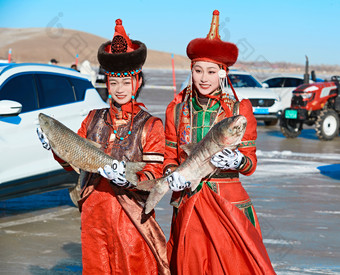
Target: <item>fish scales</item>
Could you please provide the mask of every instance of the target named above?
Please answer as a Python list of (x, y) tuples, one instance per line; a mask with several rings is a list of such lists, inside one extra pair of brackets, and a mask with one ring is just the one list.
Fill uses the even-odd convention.
[(85, 171), (96, 173), (99, 167), (103, 167), (106, 165), (111, 165), (114, 159), (110, 157), (101, 151), (92, 144), (78, 135), (71, 131), (65, 129), (64, 125), (57, 121), (53, 121), (52, 126), (48, 131), (42, 127), (42, 129), (46, 134), (55, 153), (64, 160), (70, 163), (76, 167), (81, 169)]
[[(212, 127), (205, 137), (198, 143), (194, 145), (182, 147), (188, 155), (185, 161), (176, 168), (175, 171), (182, 175), (187, 181), (191, 182), (191, 190), (194, 191), (200, 183), (201, 179), (209, 175), (213, 172), (217, 170), (210, 162), (211, 157), (225, 148), (235, 149), (241, 141), (245, 131), (247, 123), (246, 118), (241, 115), (236, 116), (224, 119)], [(169, 189), (166, 177), (150, 181), (140, 182), (136, 188), (143, 190), (150, 191), (150, 193), (144, 210), (147, 215), (157, 204)]]
[[(57, 120), (42, 113), (39, 113), (39, 119), (40, 127), (47, 137), (53, 150), (59, 157), (73, 166), (81, 170), (94, 173), (98, 173), (98, 168), (103, 167), (106, 165), (112, 165), (114, 158), (106, 154), (100, 149), (100, 145), (81, 137)], [(145, 164), (144, 162), (127, 162), (126, 177), (131, 183), (136, 183), (138, 179), (136, 173), (136, 172), (141, 170)]]

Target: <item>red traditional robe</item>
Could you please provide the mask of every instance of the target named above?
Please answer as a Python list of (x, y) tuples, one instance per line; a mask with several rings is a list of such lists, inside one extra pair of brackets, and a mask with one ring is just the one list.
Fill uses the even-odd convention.
[[(82, 198), (79, 202), (81, 210), (81, 230), (83, 269), (83, 274), (170, 274), (166, 254), (166, 239), (161, 229), (153, 216), (146, 218), (142, 216), (143, 208), (147, 194), (137, 190), (126, 189), (110, 184), (108, 180), (97, 174), (86, 174), (82, 191)], [(162, 176), (162, 165), (164, 154), (164, 129), (160, 118), (153, 117), (138, 107), (135, 107), (133, 128), (130, 136), (123, 140), (118, 140), (113, 133), (113, 129), (109, 124), (118, 125), (118, 135), (124, 137), (130, 129), (132, 114), (125, 110), (105, 109), (91, 111), (82, 124), (78, 132), (80, 136), (93, 140), (101, 144), (103, 150), (114, 158), (127, 161), (143, 161), (147, 163), (143, 169), (137, 173), (139, 180), (153, 179)]]
[[(256, 129), (257, 124), (252, 112), (252, 106), (249, 100), (242, 100), (239, 104), (232, 100), (225, 100), (229, 109), (223, 110), (217, 100), (210, 99), (205, 106), (201, 106), (197, 97), (193, 97), (193, 110), (189, 100), (182, 103), (179, 96), (168, 107), (166, 113), (166, 127), (165, 131), (166, 143), (164, 171), (171, 167), (176, 167), (185, 160), (185, 155), (180, 146), (189, 142), (191, 130), (194, 143), (198, 142), (206, 133), (212, 124), (232, 115), (241, 114), (247, 118), (247, 128), (241, 143), (238, 148), (244, 154), (246, 161), (238, 171), (232, 170), (224, 171), (211, 177), (202, 179), (201, 185), (193, 192), (187, 189), (181, 192), (173, 192), (172, 203), (174, 210), (170, 238), (168, 244), (168, 257), (172, 274), (271, 274), (275, 274), (262, 240), (261, 233), (255, 210), (247, 193), (239, 180), (239, 173), (250, 175), (255, 171), (257, 163), (255, 141), (257, 136)], [(190, 114), (194, 114), (191, 121)]]

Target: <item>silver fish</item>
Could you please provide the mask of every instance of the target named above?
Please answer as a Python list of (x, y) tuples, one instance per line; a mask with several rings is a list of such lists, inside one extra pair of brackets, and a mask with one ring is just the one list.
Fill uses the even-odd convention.
[[(198, 143), (194, 145), (185, 145), (181, 147), (188, 155), (186, 160), (174, 170), (184, 177), (187, 181), (191, 182), (191, 190), (193, 191), (197, 188), (201, 181), (201, 179), (211, 174), (216, 171), (216, 167), (211, 164), (210, 160), (213, 155), (227, 148), (234, 150), (238, 145), (240, 143), (246, 129), (247, 121), (245, 117), (240, 115), (224, 119), (212, 127), (205, 137)], [(145, 191), (150, 191), (144, 210), (146, 215), (147, 214), (152, 211), (169, 189), (168, 183), (166, 177), (164, 177), (154, 180), (140, 182), (136, 188)]]
[[(114, 158), (106, 154), (100, 149), (101, 145), (92, 141), (81, 137), (57, 120), (42, 113), (39, 113), (39, 123), (42, 130), (46, 135), (55, 154), (68, 163), (76, 170), (78, 169), (89, 172), (97, 173), (98, 168), (113, 164)], [(142, 170), (145, 164), (144, 162), (126, 162), (126, 179), (135, 185), (137, 182), (137, 177), (136, 172)]]

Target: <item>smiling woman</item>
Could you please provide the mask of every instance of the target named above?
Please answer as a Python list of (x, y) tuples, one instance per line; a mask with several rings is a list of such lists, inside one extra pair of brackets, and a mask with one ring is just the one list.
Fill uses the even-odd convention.
[[(140, 88), (142, 84), (142, 77), (139, 78), (138, 83), (136, 77), (123, 77), (125, 78), (115, 77), (109, 76), (108, 78), (109, 86), (108, 84), (109, 92), (109, 96), (110, 98), (110, 94), (113, 100), (117, 103), (121, 105), (123, 105), (127, 103), (132, 99), (133, 93), (135, 87)], [(133, 97), (136, 99), (137, 96)]]
[(193, 65), (193, 69), (192, 73), (193, 83), (201, 95), (206, 95), (210, 94), (214, 91), (219, 87), (219, 80), (218, 75), (219, 67), (216, 63), (199, 61)]
[[(169, 105), (166, 112), (165, 134), (166, 142), (164, 169), (170, 188), (173, 192), (170, 204), (174, 207), (170, 238), (168, 244), (168, 258), (172, 274), (275, 274), (262, 240), (260, 227), (254, 207), (251, 200), (239, 179), (239, 174), (249, 176), (255, 171), (257, 163), (256, 152), (257, 125), (250, 100), (239, 97), (234, 90), (228, 75), (230, 67), (236, 62), (238, 55), (238, 49), (235, 44), (222, 41), (219, 35), (219, 12), (215, 9), (210, 30), (206, 38), (198, 38), (191, 41), (187, 47), (187, 54), (191, 61), (192, 72), (188, 85)], [(226, 148), (209, 158), (201, 158), (215, 169), (210, 175), (202, 178), (199, 183), (195, 185), (182, 172), (171, 172), (191, 158), (183, 151), (191, 145), (197, 144), (209, 135), (213, 126), (224, 119), (232, 117), (237, 115), (242, 115), (247, 119), (247, 125), (242, 140), (234, 151)]]
[[(82, 188), (80, 201), (78, 202), (81, 213), (81, 230), (83, 269), (83, 274), (169, 274), (169, 270), (166, 257), (166, 240), (164, 234), (153, 216), (142, 217), (142, 210), (148, 194), (137, 190), (136, 186), (141, 181), (158, 178), (162, 175), (162, 167), (165, 146), (163, 125), (160, 119), (152, 116), (141, 108), (142, 103), (135, 102), (140, 90), (143, 85), (142, 67), (145, 61), (147, 50), (145, 44), (139, 41), (132, 40), (127, 36), (121, 19), (117, 19), (113, 40), (102, 44), (98, 50), (98, 60), (106, 76), (106, 82), (109, 94), (110, 108), (96, 109), (92, 110), (83, 121), (77, 135), (97, 143), (102, 151), (113, 158), (112, 164), (104, 165), (96, 171), (87, 172), (82, 171), (80, 178)], [(136, 181), (131, 183), (126, 177), (126, 169), (129, 169), (125, 162), (144, 162), (145, 166), (141, 170), (135, 171)], [(60, 162), (66, 170), (73, 170), (69, 164), (55, 156), (56, 160)]]

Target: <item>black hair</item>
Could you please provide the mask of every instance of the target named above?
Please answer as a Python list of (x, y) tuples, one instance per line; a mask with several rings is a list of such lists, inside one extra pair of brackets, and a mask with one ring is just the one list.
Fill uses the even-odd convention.
[(140, 72), (139, 75), (139, 79), (142, 78), (142, 82), (140, 87), (138, 89), (135, 96), (135, 99), (136, 101), (142, 89), (145, 84), (145, 80), (143, 72)]

